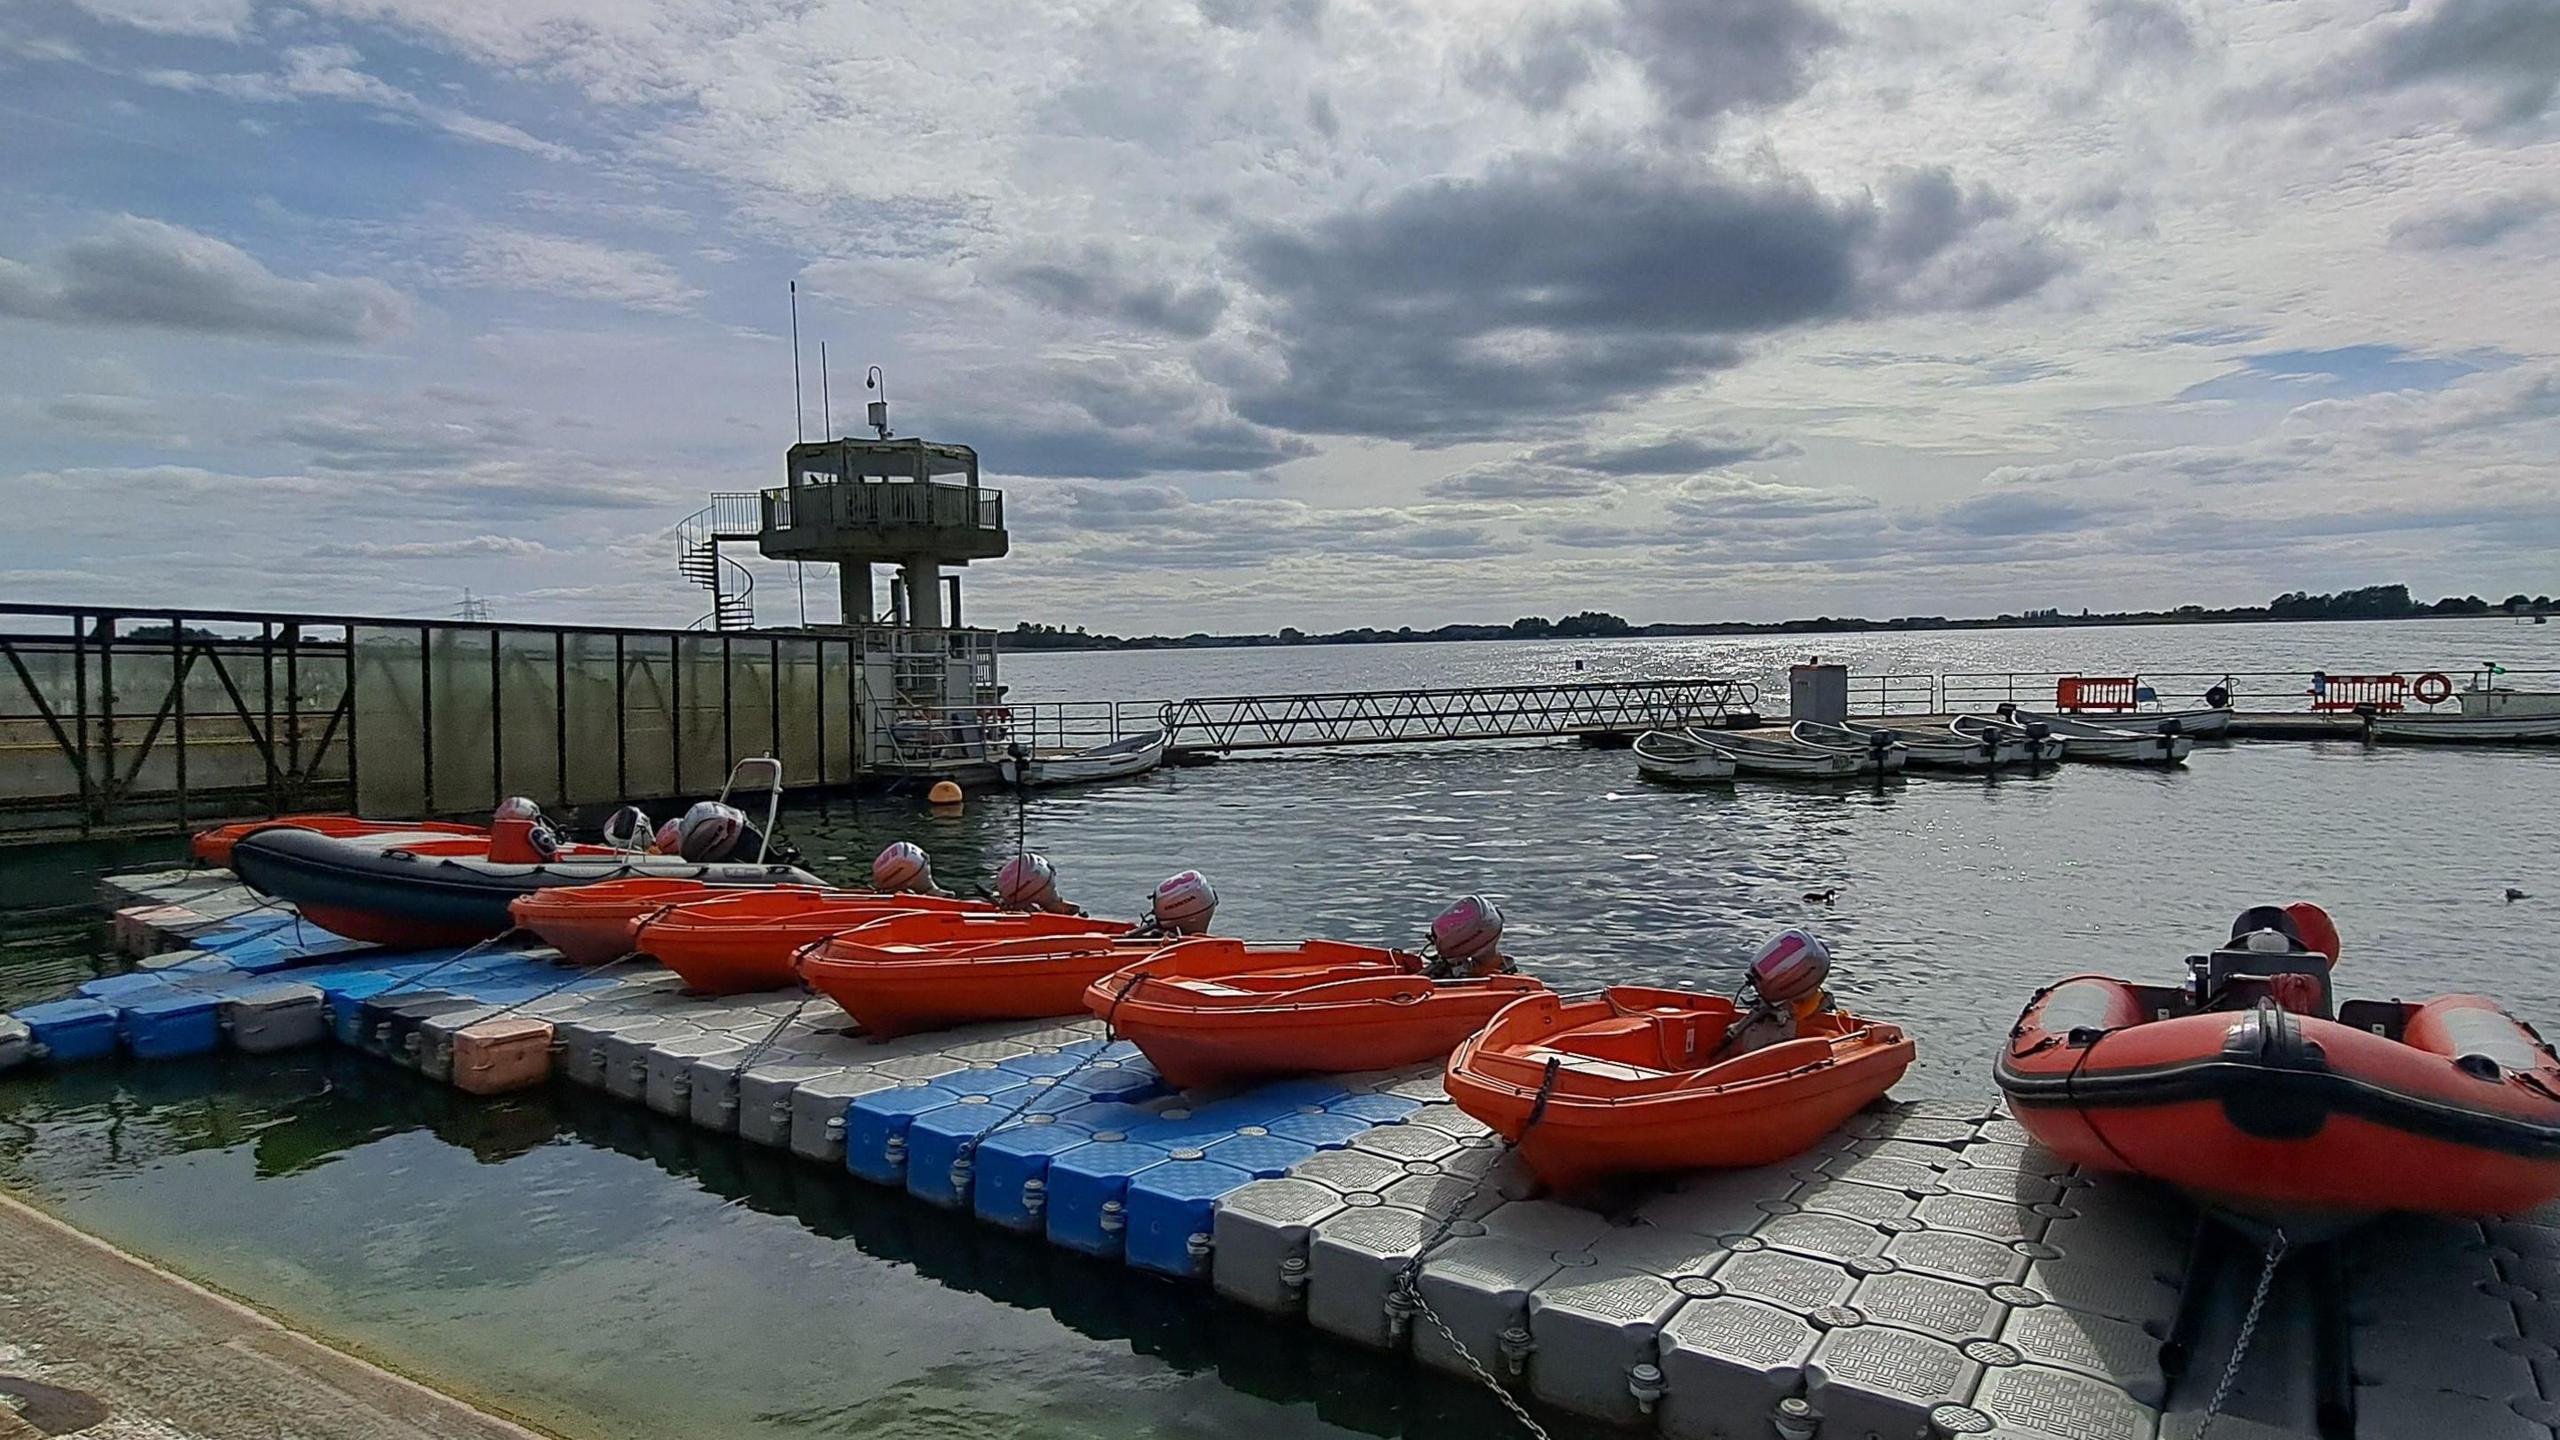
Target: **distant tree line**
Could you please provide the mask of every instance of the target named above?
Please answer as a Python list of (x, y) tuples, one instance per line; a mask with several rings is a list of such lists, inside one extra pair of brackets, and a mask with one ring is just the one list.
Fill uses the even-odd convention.
[(1426, 630), (1360, 627), (1321, 634), (1284, 626), (1275, 633), (1126, 637), (1091, 634), (1084, 628), (1022, 622), (999, 637), (1002, 648), (1021, 651), (1163, 649), (1500, 640), (1524, 640), (1741, 634), (2055, 627), (2097, 625), (2398, 619), (2554, 612), (2553, 598), (2519, 593), (2495, 604), (2476, 595), (2443, 597), (2429, 604), (2416, 601), (2405, 584), (2364, 587), (2330, 594), (2289, 592), (2262, 606), (2216, 608), (2190, 604), (2163, 611), (2065, 613), (2049, 609), (1987, 617), (1906, 616), (1887, 619), (1821, 616), (1777, 622), (1667, 622), (1638, 625), (1609, 612), (1583, 611), (1554, 620), (1530, 615), (1506, 624), (1449, 624)]

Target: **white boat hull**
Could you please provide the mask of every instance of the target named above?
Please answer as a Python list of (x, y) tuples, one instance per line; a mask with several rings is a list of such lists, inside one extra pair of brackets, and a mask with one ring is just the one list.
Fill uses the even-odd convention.
[(2235, 713), (2228, 708), (2201, 708), (2176, 711), (2149, 711), (2103, 712), (2083, 714), (2060, 713), (2052, 718), (2134, 733), (2151, 733), (2166, 730), (2171, 722), (2175, 722), (2179, 733), (2198, 739), (2217, 739), (2225, 736)]
[(1690, 731), (1687, 737), (1729, 755), (1739, 775), (1777, 778), (1826, 779), (1857, 779), (1862, 773), (1873, 774), (1864, 755), (1794, 743), (1733, 735), (1707, 735)]
[(1633, 748), (1639, 774), (1654, 780), (1676, 782), (1701, 782), (1733, 779), (1737, 769), (1731, 755), (1683, 736), (1657, 731), (1640, 735)]
[(2370, 736), (2379, 741), (2418, 743), (2560, 743), (2560, 715), (2474, 717), (2458, 715), (2400, 716), (2376, 716), (2370, 723)]
[(1020, 762), (1010, 755), (999, 756), (996, 765), (1004, 784), (1042, 788), (1126, 778), (1152, 771), (1162, 763), (1170, 738), (1160, 731), (1084, 751), (1035, 754)]
[(2043, 724), (2053, 737), (2063, 742), (2062, 758), (2068, 760), (2131, 765), (2168, 766), (2183, 764), (2194, 747), (2192, 735), (2150, 729), (2134, 730), (2082, 720), (2067, 716), (2015, 711), (2018, 722)]

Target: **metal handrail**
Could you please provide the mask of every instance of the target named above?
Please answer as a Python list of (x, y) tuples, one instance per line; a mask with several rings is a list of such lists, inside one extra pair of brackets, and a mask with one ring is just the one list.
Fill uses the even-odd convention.
[(981, 487), (932, 482), (863, 480), (830, 480), (761, 491), (759, 521), (766, 531), (784, 531), (803, 526), (839, 529), (879, 529), (894, 526), (919, 526), (932, 528), (1003, 530), (1003, 493)]

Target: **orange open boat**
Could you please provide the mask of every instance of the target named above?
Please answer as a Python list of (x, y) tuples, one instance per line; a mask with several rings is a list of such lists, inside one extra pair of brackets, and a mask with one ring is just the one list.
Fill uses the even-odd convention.
[(1170, 1084), (1187, 1087), (1295, 1074), (1375, 1070), (1416, 1064), (1445, 1055), (1505, 1005), (1545, 989), (1541, 982), (1521, 975), (1433, 981), (1419, 956), (1385, 948), (1321, 940), (1285, 945), (1257, 945), (1230, 939), (1184, 940), (1087, 988), (1084, 1004), (1135, 1043)]
[[(512, 921), (560, 951), (571, 964), (600, 965), (632, 952), (631, 929), (635, 921), (673, 905), (735, 894), (739, 888), (677, 878), (637, 877), (580, 886), (556, 887), (527, 894), (509, 902)], [(859, 893), (792, 886), (766, 887), (761, 893), (815, 895)]]
[(212, 867), (229, 868), (232, 849), (239, 839), (254, 830), (283, 826), (306, 830), (336, 838), (401, 837), (427, 841), (433, 839), (476, 838), (479, 844), (478, 854), (486, 854), (489, 837), (488, 827), (437, 821), (379, 821), (338, 814), (305, 814), (230, 824), (202, 831), (192, 836), (191, 849), (196, 859)]
[(1086, 989), (1097, 979), (1154, 953), (1168, 942), (1161, 936), (1133, 937), (1124, 923), (1080, 919), (1082, 931), (1066, 934), (1052, 927), (1073, 917), (1007, 914), (994, 916), (933, 914), (897, 916), (834, 935), (811, 948), (801, 960), (801, 976), (811, 988), (837, 1002), (871, 1035), (886, 1037), (989, 1019), (1025, 1019), (1082, 1014)]
[(1510, 1005), (1451, 1055), (1444, 1082), (1454, 1104), (1518, 1145), (1525, 1162), (1547, 1184), (1567, 1190), (1619, 1174), (1770, 1164), (1801, 1152), (1900, 1080), (1916, 1050), (1900, 1028), (1833, 1010), (1815, 1012), (1795, 1038), (1719, 1061), (1714, 1054), (1739, 1012), (1728, 998), (1644, 987), (1613, 987), (1599, 997), (1575, 1001), (1539, 994)]
[(834, 890), (796, 890), (782, 894), (766, 888), (664, 906), (630, 922), (627, 949), (649, 955), (677, 974), (697, 993), (716, 995), (782, 988), (796, 983), (795, 958), (799, 951), (828, 936), (895, 914), (949, 912), (1002, 915), (985, 901), (915, 894)]

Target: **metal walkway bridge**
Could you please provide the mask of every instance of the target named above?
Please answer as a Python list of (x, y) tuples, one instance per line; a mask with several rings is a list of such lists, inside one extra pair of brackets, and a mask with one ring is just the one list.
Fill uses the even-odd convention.
[(1198, 697), (1166, 701), (1031, 703), (998, 712), (1008, 735), (1035, 748), (1075, 749), (1163, 729), (1174, 753), (1199, 755), (1301, 748), (1578, 737), (1631, 738), (1651, 728), (1744, 728), (1759, 724), (1757, 687), (1749, 682), (1704, 677), (1646, 681), (1600, 681), (1554, 685), (1440, 688)]
[(1649, 729), (1720, 728), (1758, 724), (1756, 685), (1713, 677), (1668, 680), (1188, 698), (1164, 704), (1159, 716), (1176, 752), (1225, 752), (1379, 744), (1574, 737), (1632, 737)]

